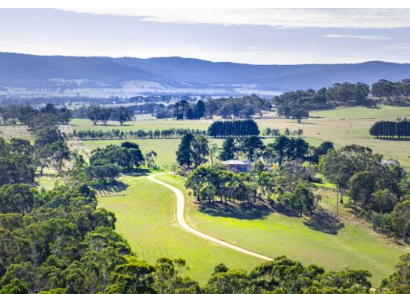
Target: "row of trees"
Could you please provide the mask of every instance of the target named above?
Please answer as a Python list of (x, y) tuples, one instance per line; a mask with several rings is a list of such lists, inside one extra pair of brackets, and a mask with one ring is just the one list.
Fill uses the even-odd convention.
[(373, 154), (371, 149), (355, 145), (350, 145), (338, 150), (332, 150), (325, 155), (320, 159), (319, 170), (331, 181), (337, 185), (338, 189), (347, 194), (353, 202), (349, 204), (360, 210), (363, 216), (372, 221), (374, 226), (388, 232), (392, 231), (405, 239), (410, 233), (410, 227), (405, 220), (410, 216), (410, 206), (409, 183), (403, 170), (397, 162), (385, 161), (382, 155), (377, 154)]
[(396, 138), (394, 137), (401, 138), (410, 137), (410, 122), (406, 119), (399, 121), (396, 122), (392, 121), (379, 121), (373, 124), (369, 131), (369, 132), (372, 136), (376, 136), (378, 138)]
[(254, 136), (258, 136), (260, 132), (258, 126), (254, 120), (234, 120), (232, 121), (219, 121), (213, 122), (210, 126), (208, 130), (208, 134), (212, 137), (239, 137)]
[(193, 129), (171, 128), (172, 129), (154, 130), (150, 130), (122, 131), (118, 129), (112, 129), (107, 131), (97, 130), (82, 130), (78, 131), (74, 130), (71, 136), (78, 138), (82, 140), (109, 139), (148, 139), (152, 139), (167, 138), (171, 139), (180, 138), (185, 134), (190, 133), (196, 135), (205, 135), (208, 133), (206, 131), (197, 129)]
[[(263, 129), (262, 135), (268, 137), (277, 137), (281, 135), (282, 135), (280, 129), (267, 127), (264, 131)], [(304, 132), (303, 133), (303, 129), (291, 130), (289, 128), (285, 128), (283, 135), (288, 136), (302, 136)]]

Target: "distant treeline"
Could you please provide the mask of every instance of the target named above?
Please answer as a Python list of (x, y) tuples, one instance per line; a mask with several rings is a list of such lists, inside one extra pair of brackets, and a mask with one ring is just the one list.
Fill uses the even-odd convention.
[(250, 118), (256, 114), (262, 117), (262, 112), (271, 110), (271, 103), (268, 99), (261, 98), (256, 95), (251, 95), (249, 96), (245, 96), (241, 98), (225, 98), (209, 99), (205, 101), (200, 100), (195, 103), (189, 103), (189, 101), (184, 100), (176, 102), (175, 104), (171, 104), (155, 113), (157, 118), (174, 118), (180, 120), (186, 119), (191, 120), (205, 118), (211, 119), (216, 115), (220, 116), (225, 119), (246, 118)]
[(370, 129), (370, 134), (377, 137), (377, 138), (381, 137), (388, 138), (393, 138), (398, 137), (396, 138), (410, 137), (410, 121), (406, 119), (399, 121), (396, 122), (392, 121), (379, 121), (374, 124)]
[(258, 126), (255, 121), (251, 120), (236, 120), (234, 121), (217, 121), (213, 123), (209, 128), (208, 133), (211, 137), (241, 137), (254, 136), (258, 136), (260, 132)]
[(153, 130), (144, 131), (146, 130), (126, 131), (121, 131), (117, 129), (113, 129), (108, 131), (94, 130), (88, 130), (78, 131), (74, 130), (72, 136), (78, 138), (82, 140), (89, 140), (112, 139), (151, 139), (168, 138), (166, 139), (180, 138), (184, 135), (188, 133), (195, 135), (206, 135), (208, 131), (196, 129), (190, 129), (172, 128), (171, 129), (157, 130), (151, 131)]
[(341, 83), (337, 83), (330, 87), (324, 87), (316, 91), (312, 89), (287, 92), (275, 98), (274, 102), (277, 106), (279, 115), (288, 118), (294, 117), (294, 119), (301, 109), (308, 111), (312, 110), (321, 109), (332, 108), (339, 105), (354, 104), (362, 104), (375, 103), (369, 99), (370, 96), (379, 98), (379, 100), (387, 99), (389, 101), (401, 99), (410, 97), (410, 79), (405, 79), (398, 82), (393, 82), (382, 79), (370, 86), (364, 83), (351, 83), (347, 82)]
[(69, 106), (73, 104), (110, 104), (125, 103), (129, 101), (124, 98), (115, 97), (105, 98), (100, 98), (78, 97), (56, 97), (48, 96), (46, 97), (23, 98), (17, 97), (0, 97), (0, 104), (5, 106), (13, 104), (14, 105), (25, 105), (29, 104), (31, 105), (40, 106), (52, 103), (53, 105)]
[(52, 104), (47, 104), (44, 108), (36, 109), (30, 105), (16, 105), (12, 104), (7, 106), (0, 109), (0, 124), (7, 125), (15, 125), (20, 122), (22, 124), (27, 125), (31, 129), (36, 129), (45, 122), (50, 125), (64, 124), (68, 124), (71, 117), (71, 111), (65, 107), (59, 108)]
[(170, 95), (163, 95), (161, 96), (137, 96), (129, 98), (129, 102), (144, 103), (169, 103), (173, 101), (183, 101), (181, 100), (190, 101), (195, 101), (198, 99), (196, 98), (191, 96), (185, 95), (180, 96)]

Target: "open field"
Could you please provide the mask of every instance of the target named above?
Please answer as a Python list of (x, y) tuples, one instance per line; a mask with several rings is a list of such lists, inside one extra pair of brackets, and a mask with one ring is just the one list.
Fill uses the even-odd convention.
[[(214, 215), (215, 213), (206, 213), (199, 211), (197, 206), (193, 201), (193, 197), (187, 196), (187, 212), (186, 217), (192, 226), (201, 231), (244, 248), (272, 257), (283, 255), (300, 261), (306, 265), (313, 263), (324, 267), (329, 270), (340, 270), (344, 268), (360, 268), (369, 270), (373, 274), (372, 281), (377, 286), (382, 279), (392, 273), (395, 265), (399, 260), (399, 256), (410, 248), (386, 242), (361, 228), (347, 224), (334, 235), (311, 229), (304, 224), (305, 218), (290, 217), (277, 213), (259, 216), (245, 217), (239, 214), (235, 216)], [(163, 175), (156, 177), (160, 180), (168, 183), (186, 192), (183, 183), (183, 178), (170, 175)]]
[[(273, 128), (277, 128), (283, 131), (287, 128), (294, 130), (301, 128), (304, 132), (304, 136), (307, 136), (307, 141), (313, 145), (318, 145), (324, 141), (332, 141), (339, 148), (349, 144), (358, 144), (372, 148), (375, 152), (383, 154), (388, 158), (393, 158), (399, 160), (406, 169), (410, 171), (410, 141), (402, 140), (382, 140), (376, 139), (369, 135), (368, 131), (374, 122), (384, 119), (395, 120), (399, 117), (405, 117), (410, 118), (410, 107), (396, 107), (383, 105), (380, 108), (372, 109), (361, 107), (342, 108), (333, 110), (312, 112), (312, 118), (304, 120), (302, 124), (298, 124), (295, 120), (279, 119), (272, 114), (267, 114), (264, 118), (256, 120), (261, 130), (268, 127)], [(122, 128), (117, 125), (113, 126), (92, 126), (91, 121), (78, 119), (71, 122), (73, 128), (77, 130), (92, 129), (98, 129), (107, 130), (111, 128), (119, 128), (122, 130), (134, 130), (139, 129), (150, 130), (172, 128), (190, 128), (207, 129), (212, 120), (188, 121), (162, 120), (145, 120), (130, 122)], [(157, 151), (159, 164), (166, 165), (175, 161), (175, 152), (179, 143), (179, 139), (144, 139), (140, 140), (131, 140), (140, 144), (143, 151), (152, 150)], [(108, 144), (118, 144), (122, 141), (116, 140), (103, 140), (99, 141), (85, 141), (83, 145), (91, 150), (97, 147), (103, 147)], [(223, 140), (210, 140), (221, 146)], [(270, 138), (265, 141), (265, 143), (274, 140)]]
[(18, 126), (0, 126), (0, 136), (6, 140), (9, 140), (13, 138), (21, 138), (26, 139), (31, 141), (32, 137), (26, 126), (20, 125), (16, 125)]
[(99, 205), (115, 213), (117, 218), (116, 230), (125, 237), (138, 257), (153, 263), (160, 257), (181, 258), (185, 259), (189, 268), (186, 274), (204, 283), (210, 276), (214, 267), (221, 262), (233, 268), (251, 269), (263, 261), (208, 242), (180, 229), (175, 222), (175, 195), (167, 188), (155, 184), (145, 177), (131, 177), (127, 176), (121, 180), (129, 187), (124, 191), (126, 196), (98, 197)]

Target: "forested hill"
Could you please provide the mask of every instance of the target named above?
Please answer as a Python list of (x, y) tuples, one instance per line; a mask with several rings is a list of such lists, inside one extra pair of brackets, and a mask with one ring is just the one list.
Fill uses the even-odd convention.
[(382, 78), (395, 81), (410, 77), (410, 64), (400, 64), (374, 61), (356, 64), (324, 64), (290, 65), (255, 65), (224, 62), (210, 62), (205, 60), (171, 57), (143, 59), (135, 58), (81, 57), (42, 56), (8, 53), (0, 53), (0, 88), (14, 87), (19, 88), (55, 89), (73, 85), (78, 88), (97, 88), (101, 87), (112, 88), (122, 87), (126, 81), (151, 82), (162, 89), (229, 89), (244, 88), (260, 90), (283, 91), (312, 88), (316, 89), (339, 82), (362, 82), (370, 84)]

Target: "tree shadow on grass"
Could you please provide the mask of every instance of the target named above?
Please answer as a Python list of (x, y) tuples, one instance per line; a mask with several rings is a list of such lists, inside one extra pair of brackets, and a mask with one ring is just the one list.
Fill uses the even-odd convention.
[(272, 212), (271, 208), (265, 205), (259, 205), (251, 203), (243, 203), (239, 204), (231, 203), (216, 202), (214, 203), (200, 203), (199, 207), (199, 211), (206, 214), (213, 216), (220, 217), (227, 217), (239, 219), (246, 219), (250, 220), (257, 219), (264, 219)]
[(98, 198), (99, 197), (120, 196), (125, 196), (124, 192), (128, 187), (128, 185), (120, 181), (116, 181), (109, 183), (105, 184), (91, 185), (92, 189), (96, 192)]
[(297, 214), (287, 209), (280, 204), (276, 202), (269, 203), (265, 201), (260, 201), (256, 202), (252, 202), (236, 203), (230, 202), (226, 203), (222, 202), (215, 202), (213, 203), (203, 202), (199, 204), (199, 211), (206, 214), (217, 217), (227, 217), (239, 219), (255, 220), (256, 219), (266, 219), (271, 213), (276, 212), (292, 217), (297, 217)]
[(131, 172), (125, 174), (123, 175), (128, 175), (134, 177), (146, 176), (150, 174), (151, 174), (152, 171), (150, 169), (142, 168), (140, 169), (131, 171)]
[(410, 100), (399, 100), (395, 101), (386, 101), (385, 104), (390, 106), (403, 107), (409, 107), (410, 105)]
[(344, 224), (342, 223), (337, 219), (331, 215), (325, 210), (322, 208), (318, 208), (314, 213), (308, 220), (304, 221), (304, 224), (308, 227), (314, 230), (333, 235), (337, 235), (339, 230), (343, 228)]
[(410, 141), (410, 138), (408, 137), (403, 138), (402, 136), (401, 138), (395, 137), (380, 137), (375, 139), (378, 139), (376, 140), (392, 141)]

